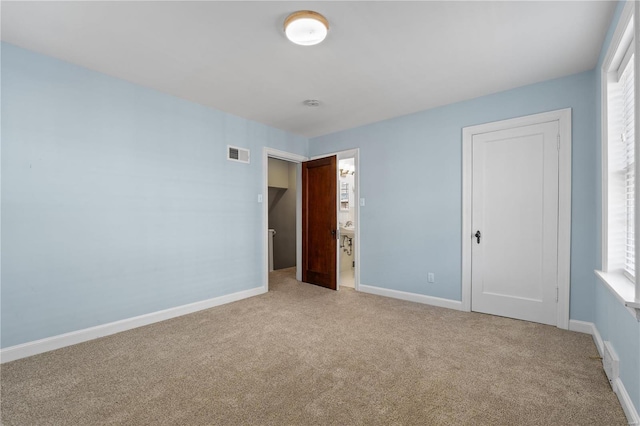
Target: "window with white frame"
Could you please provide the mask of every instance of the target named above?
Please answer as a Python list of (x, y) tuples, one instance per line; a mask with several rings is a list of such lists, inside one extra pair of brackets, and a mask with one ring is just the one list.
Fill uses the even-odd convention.
[(635, 77), (634, 2), (628, 2), (623, 11), (610, 46), (604, 61), (602, 70), (603, 132), (602, 136), (603, 148), (603, 247), (602, 268), (606, 275), (606, 282), (623, 296), (625, 300), (633, 301), (637, 284), (635, 277), (635, 186), (635, 116), (636, 104)]
[(634, 213), (635, 205), (635, 153), (634, 147), (635, 143), (634, 134), (635, 126), (634, 113), (634, 85), (633, 42), (625, 55), (630, 58), (621, 64), (618, 82), (621, 107), (621, 115), (619, 119), (621, 127), (620, 131), (619, 150), (623, 155), (619, 161), (624, 181), (624, 216), (625, 222), (624, 263), (623, 270), (630, 279), (635, 280), (635, 236), (634, 227), (635, 217)]

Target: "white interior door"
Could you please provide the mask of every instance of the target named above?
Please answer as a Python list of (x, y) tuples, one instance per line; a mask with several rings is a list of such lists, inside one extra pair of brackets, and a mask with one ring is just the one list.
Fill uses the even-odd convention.
[(559, 125), (557, 121), (543, 123), (472, 135), (472, 233), (478, 235), (472, 242), (471, 281), (471, 308), (475, 311), (553, 325), (557, 324), (558, 228), (558, 151)]

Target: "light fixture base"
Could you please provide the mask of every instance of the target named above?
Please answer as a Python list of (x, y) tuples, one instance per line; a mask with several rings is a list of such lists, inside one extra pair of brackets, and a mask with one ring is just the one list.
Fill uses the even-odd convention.
[(287, 38), (295, 44), (307, 46), (318, 44), (324, 40), (329, 30), (329, 24), (327, 19), (319, 13), (308, 10), (294, 12), (287, 17), (284, 22), (284, 30)]

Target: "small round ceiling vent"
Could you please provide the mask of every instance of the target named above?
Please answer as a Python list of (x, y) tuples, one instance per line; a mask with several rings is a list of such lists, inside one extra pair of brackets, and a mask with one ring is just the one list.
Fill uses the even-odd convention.
[(304, 100), (303, 104), (309, 107), (316, 107), (320, 106), (320, 101), (314, 99)]

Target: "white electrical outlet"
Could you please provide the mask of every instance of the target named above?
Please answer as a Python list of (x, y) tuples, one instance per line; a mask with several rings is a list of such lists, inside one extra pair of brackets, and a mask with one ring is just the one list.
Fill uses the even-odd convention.
[(428, 273), (428, 282), (430, 283), (434, 283), (435, 281), (435, 277), (434, 273), (430, 273), (432, 272)]

